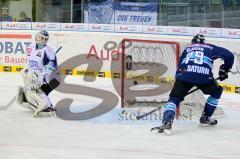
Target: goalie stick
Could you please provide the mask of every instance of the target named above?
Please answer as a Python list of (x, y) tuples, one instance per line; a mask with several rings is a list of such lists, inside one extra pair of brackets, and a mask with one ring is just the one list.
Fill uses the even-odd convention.
[[(158, 107), (154, 109), (153, 110), (146, 113), (142, 115), (136, 116), (136, 119), (139, 120), (155, 112), (156, 111), (157, 111), (162, 108), (160, 107), (162, 106)], [(192, 90), (187, 93), (187, 95), (188, 95), (200, 89), (198, 88), (196, 88)], [(218, 78), (215, 79), (218, 80), (219, 80), (219, 76)]]
[(62, 48), (62, 46), (61, 46), (56, 50), (56, 54), (58, 54), (58, 53)]
[[(13, 104), (17, 97), (17, 95), (15, 95), (10, 101), (10, 102), (4, 105), (0, 105), (0, 110), (5, 110), (11, 106)], [(60, 46), (56, 51), (56, 55), (62, 48), (62, 46)]]
[(15, 95), (11, 101), (5, 105), (0, 106), (0, 110), (4, 110), (11, 106), (14, 102), (15, 101), (17, 96)]

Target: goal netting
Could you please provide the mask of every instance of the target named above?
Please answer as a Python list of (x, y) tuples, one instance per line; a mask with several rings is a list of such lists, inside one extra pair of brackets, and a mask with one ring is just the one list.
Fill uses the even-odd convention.
[[(123, 54), (122, 67), (121, 94), (121, 104), (122, 108), (152, 108), (161, 106), (163, 112), (165, 104), (168, 99), (169, 94), (174, 82), (174, 77), (177, 66), (178, 61), (180, 54), (180, 44), (176, 42), (166, 41), (150, 40), (128, 39), (124, 39), (122, 42), (122, 50)], [(194, 118), (200, 116), (203, 110), (206, 101), (206, 97), (199, 91), (195, 91), (195, 92), (186, 96), (185, 100), (181, 103), (178, 115), (178, 117), (188, 119)], [(215, 112), (214, 116), (222, 116), (224, 113), (222, 109), (218, 107)]]

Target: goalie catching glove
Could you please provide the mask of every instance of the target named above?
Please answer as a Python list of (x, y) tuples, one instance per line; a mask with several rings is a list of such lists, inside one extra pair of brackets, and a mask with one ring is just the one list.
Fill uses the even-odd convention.
[(222, 81), (228, 78), (228, 75), (229, 69), (228, 69), (223, 65), (221, 65), (219, 71), (219, 80)]

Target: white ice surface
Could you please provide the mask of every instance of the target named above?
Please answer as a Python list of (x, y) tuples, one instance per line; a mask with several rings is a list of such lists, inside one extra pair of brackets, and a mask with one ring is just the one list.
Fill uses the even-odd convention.
[[(223, 107), (226, 113), (225, 117), (219, 119), (219, 123), (216, 127), (206, 128), (198, 127), (198, 120), (184, 121), (175, 121), (173, 129), (174, 135), (170, 136), (166, 136), (158, 134), (152, 134), (148, 131), (151, 127), (159, 125), (161, 121), (132, 121), (120, 120), (118, 116), (121, 110), (119, 107), (106, 114), (88, 121), (68, 121), (57, 118), (33, 118), (30, 112), (15, 103), (9, 109), (0, 111), (0, 159), (240, 159), (240, 153), (239, 149), (240, 141), (240, 95), (228, 94), (224, 93), (220, 103)], [(16, 91), (16, 85), (22, 84), (19, 75), (0, 73), (0, 104), (6, 104), (13, 97)], [(89, 105), (98, 103), (99, 101), (84, 97), (75, 97), (76, 101), (72, 107), (79, 107), (82, 105)], [(54, 92), (51, 97), (54, 104), (62, 97), (58, 94)], [(111, 89), (107, 85), (105, 89)], [(91, 86), (97, 86), (92, 83)], [(101, 86), (105, 83), (100, 83)]]

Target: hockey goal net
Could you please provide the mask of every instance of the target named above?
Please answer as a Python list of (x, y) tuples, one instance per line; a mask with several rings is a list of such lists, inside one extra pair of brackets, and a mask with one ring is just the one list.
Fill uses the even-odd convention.
[[(176, 42), (168, 41), (149, 40), (129, 39), (124, 39), (122, 42), (122, 50), (123, 54), (122, 65), (121, 92), (121, 105), (123, 109), (130, 108), (145, 108), (162, 107), (161, 111), (163, 112), (165, 104), (168, 99), (170, 91), (173, 85), (175, 73), (180, 55), (180, 44)], [(181, 104), (180, 108), (178, 111), (178, 117), (181, 118), (189, 119), (200, 116), (203, 110), (206, 101), (206, 97), (200, 91), (196, 91), (193, 93), (189, 94)], [(224, 113), (222, 109), (218, 108), (215, 112), (214, 116), (222, 116)]]

